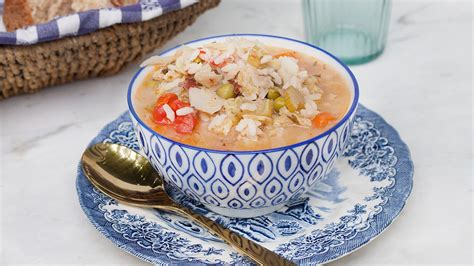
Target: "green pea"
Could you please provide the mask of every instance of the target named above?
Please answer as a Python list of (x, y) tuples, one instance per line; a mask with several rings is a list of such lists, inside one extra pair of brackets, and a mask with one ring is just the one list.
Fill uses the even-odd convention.
[(279, 96), (280, 98), (280, 94), (277, 89), (278, 88), (270, 88), (267, 93), (266, 98), (274, 100), (278, 98)]
[(286, 105), (286, 102), (284, 98), (283, 97), (279, 97), (275, 99), (273, 103), (273, 106), (276, 112), (277, 110), (277, 113), (280, 109)]
[(228, 83), (220, 86), (217, 90), (217, 95), (222, 98), (227, 99), (235, 97), (234, 87), (232, 84)]

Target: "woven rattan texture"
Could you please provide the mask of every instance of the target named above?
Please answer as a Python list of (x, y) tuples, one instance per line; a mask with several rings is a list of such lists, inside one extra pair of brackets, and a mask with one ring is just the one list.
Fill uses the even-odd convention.
[(135, 60), (161, 46), (168, 40), (193, 23), (200, 14), (209, 9), (218, 5), (221, 0), (203, 0), (186, 8), (171, 12), (146, 22), (115, 25), (86, 35), (69, 37), (54, 41), (27, 46), (0, 46), (0, 100), (16, 95), (27, 93), (33, 93), (43, 88), (86, 78), (114, 74), (124, 67), (127, 63)]

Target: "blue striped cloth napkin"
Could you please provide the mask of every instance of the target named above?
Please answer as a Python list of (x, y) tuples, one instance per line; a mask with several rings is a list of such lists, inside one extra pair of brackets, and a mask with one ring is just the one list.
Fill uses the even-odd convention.
[[(43, 24), (39, 24), (11, 32), (2, 31), (4, 25), (0, 25), (0, 45), (28, 45), (62, 38), (66, 36), (86, 34), (115, 24), (145, 21), (155, 18), (165, 13), (186, 7), (198, 1), (199, 0), (142, 0), (137, 4), (115, 8), (111, 8), (91, 10), (53, 19), (53, 20)], [(3, 0), (0, 0), (0, 13), (3, 5)]]

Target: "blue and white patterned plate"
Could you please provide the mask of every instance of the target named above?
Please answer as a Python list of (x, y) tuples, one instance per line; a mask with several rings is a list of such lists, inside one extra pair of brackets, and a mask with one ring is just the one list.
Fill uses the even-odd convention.
[[(331, 261), (345, 255), (369, 242), (384, 230), (400, 213), (411, 191), (413, 182), (413, 166), (408, 148), (402, 141), (397, 132), (378, 115), (360, 105), (354, 123), (354, 127), (347, 148), (328, 176), (300, 199), (289, 204), (281, 210), (266, 216), (244, 219), (223, 217), (208, 211), (202, 206), (175, 190), (169, 191), (175, 199), (219, 222), (229, 228), (302, 265), (309, 265)], [(175, 215), (152, 209), (144, 209), (120, 204), (93, 188), (79, 167), (76, 185), (81, 206), (93, 225), (103, 234), (124, 250), (146, 261), (157, 264), (204, 265), (205, 264), (245, 264), (249, 263), (224, 243), (197, 225)], [(128, 112), (109, 124), (90, 143), (105, 142), (118, 143), (139, 150)]]

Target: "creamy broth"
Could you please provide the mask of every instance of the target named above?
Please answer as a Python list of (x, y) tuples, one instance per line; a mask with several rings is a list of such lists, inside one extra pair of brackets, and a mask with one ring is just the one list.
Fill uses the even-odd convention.
[(317, 76), (317, 86), (322, 90), (321, 98), (314, 101), (317, 104), (318, 112), (326, 112), (331, 114), (336, 119), (331, 121), (323, 128), (307, 127), (299, 125), (287, 125), (279, 127), (272, 125), (268, 126), (264, 125), (260, 127), (262, 134), (255, 140), (239, 137), (239, 133), (233, 128), (229, 131), (227, 135), (222, 134), (218, 134), (208, 129), (210, 122), (199, 119), (192, 133), (188, 134), (181, 134), (176, 132), (172, 127), (165, 125), (159, 125), (153, 121), (151, 112), (158, 97), (154, 89), (158, 83), (152, 79), (152, 71), (147, 75), (142, 83), (138, 87), (134, 96), (134, 101), (135, 109), (140, 117), (151, 129), (168, 138), (181, 143), (203, 148), (219, 150), (231, 150), (235, 151), (248, 150), (260, 150), (273, 148), (290, 145), (310, 139), (324, 132), (333, 126), (341, 120), (348, 110), (350, 104), (351, 96), (348, 86), (344, 78), (338, 72), (328, 65), (312, 57), (280, 48), (272, 47), (267, 47), (270, 54), (275, 55), (287, 52), (291, 52), (293, 57), (297, 58), (301, 68), (307, 71), (309, 75), (313, 75)]

